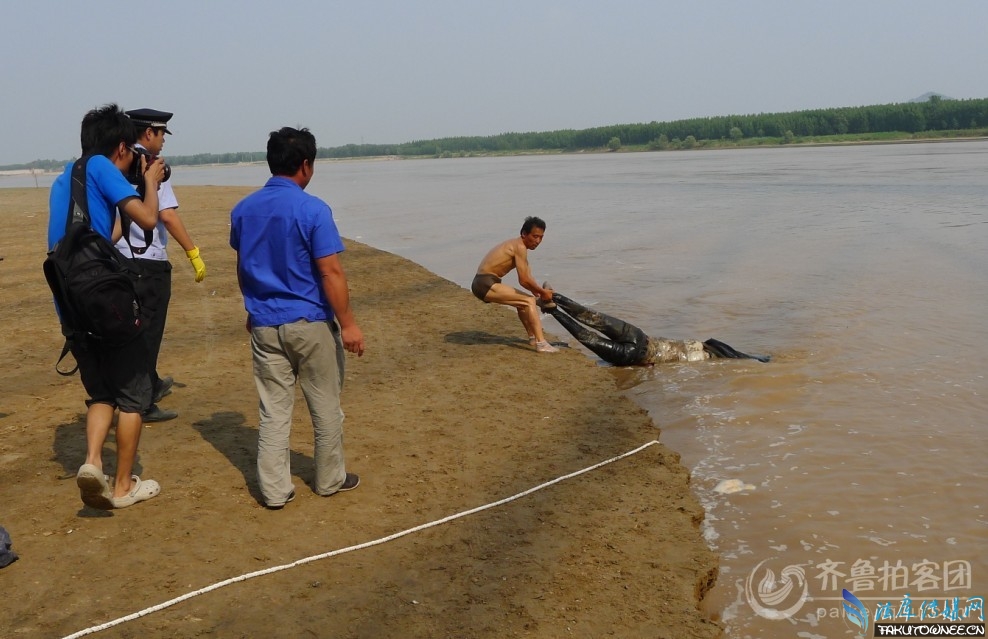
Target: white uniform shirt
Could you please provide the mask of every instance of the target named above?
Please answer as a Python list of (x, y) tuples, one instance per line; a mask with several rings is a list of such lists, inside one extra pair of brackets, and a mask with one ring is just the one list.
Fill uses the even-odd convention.
[[(130, 232), (130, 245), (128, 245), (127, 238), (122, 236), (115, 246), (124, 256), (150, 260), (167, 261), (168, 257), (166, 248), (168, 240), (168, 233), (160, 217), (154, 229), (151, 244), (147, 245), (144, 229), (132, 221), (129, 226)], [(159, 185), (158, 194), (159, 211), (179, 207), (170, 182), (163, 182)], [(140, 250), (146, 246), (148, 248), (141, 254)], [(131, 245), (137, 252), (135, 254), (131, 249)]]

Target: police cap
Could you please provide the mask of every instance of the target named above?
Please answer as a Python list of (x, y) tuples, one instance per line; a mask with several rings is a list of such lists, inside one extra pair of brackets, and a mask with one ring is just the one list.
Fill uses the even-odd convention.
[(172, 134), (167, 128), (167, 123), (174, 114), (162, 111), (148, 108), (126, 111), (126, 113), (134, 122), (141, 131), (149, 127), (163, 129), (165, 133)]

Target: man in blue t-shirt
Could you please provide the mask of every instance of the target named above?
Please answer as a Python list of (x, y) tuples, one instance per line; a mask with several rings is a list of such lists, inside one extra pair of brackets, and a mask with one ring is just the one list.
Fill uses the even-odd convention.
[(296, 380), (300, 383), (313, 422), (315, 475), (313, 489), (318, 495), (327, 496), (358, 487), (358, 475), (346, 472), (342, 442), (343, 413), (339, 403), (344, 373), (344, 350), (362, 356), (365, 342), (350, 305), (348, 283), (338, 255), (345, 249), (327, 203), (304, 192), (313, 175), (317, 146), (312, 132), (285, 127), (270, 134), (267, 146), (267, 161), (272, 175), (263, 188), (236, 204), (231, 214), (230, 246), (237, 252), (238, 279), (248, 315), (247, 328), (251, 335), (254, 377), (260, 400), (260, 413), (257, 466), (258, 480), (265, 506), (277, 510), (296, 497), (290, 471), (290, 435)]
[[(122, 346), (109, 346), (90, 338), (75, 339), (71, 350), (79, 366), (80, 377), (88, 394), (86, 425), (87, 458), (76, 475), (83, 503), (104, 510), (126, 507), (155, 496), (161, 491), (155, 480), (142, 480), (132, 473), (142, 426), (142, 412), (150, 406), (152, 393), (147, 361), (147, 347), (144, 339), (136, 339)], [(157, 187), (164, 175), (164, 160), (158, 160), (145, 167), (144, 178), (148, 194), (142, 201), (123, 173), (134, 160), (133, 145), (137, 138), (133, 123), (114, 103), (86, 113), (81, 126), (82, 154), (91, 156), (86, 167), (86, 190), (92, 228), (111, 241), (120, 236), (120, 223), (116, 213), (117, 207), (143, 228), (153, 228), (158, 218)], [(49, 206), (48, 247), (52, 248), (65, 234), (71, 196), (71, 175), (73, 163), (52, 184)], [(117, 462), (112, 488), (103, 472), (102, 449), (117, 409), (119, 413), (116, 432)]]

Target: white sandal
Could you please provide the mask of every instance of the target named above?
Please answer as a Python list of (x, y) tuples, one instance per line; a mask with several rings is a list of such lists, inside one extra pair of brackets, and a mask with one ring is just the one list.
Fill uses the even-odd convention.
[(536, 348), (537, 352), (544, 353), (556, 353), (559, 349), (553, 346), (547, 341), (536, 342)]
[(124, 508), (157, 496), (160, 492), (160, 486), (155, 480), (142, 480), (136, 475), (132, 475), (132, 488), (130, 492), (122, 497), (116, 497), (112, 498), (112, 504), (114, 508)]
[(107, 478), (101, 470), (92, 464), (83, 464), (77, 474), (77, 486), (79, 487), (83, 503), (91, 507), (103, 510), (111, 510), (114, 506), (112, 500), (112, 492), (109, 486)]

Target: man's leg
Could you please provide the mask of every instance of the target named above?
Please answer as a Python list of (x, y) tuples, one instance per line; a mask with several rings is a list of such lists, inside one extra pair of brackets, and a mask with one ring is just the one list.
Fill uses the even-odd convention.
[(299, 383), (309, 409), (314, 431), (314, 457), (315, 473), (313, 488), (317, 494), (327, 496), (337, 492), (346, 479), (346, 474), (343, 444), (343, 430), (344, 414), (340, 405), (340, 395), (344, 373), (343, 362), (336, 356), (344, 352), (341, 336), (335, 322), (300, 322), (286, 327), (286, 344), (298, 359)]
[(76, 481), (83, 503), (91, 507), (107, 510), (113, 508), (112, 491), (103, 470), (102, 459), (102, 449), (112, 423), (114, 408), (112, 404), (90, 401), (86, 418), (86, 461), (79, 469), (76, 475)]
[(148, 346), (148, 353), (153, 396), (152, 405), (144, 414), (144, 421), (163, 421), (177, 417), (177, 412), (169, 410), (161, 410), (154, 401), (164, 394), (163, 382), (157, 370), (158, 360), (164, 333), (171, 293), (171, 265), (168, 261), (140, 259), (136, 261), (140, 264), (143, 275), (139, 281), (139, 293), (145, 318), (144, 336)]
[[(124, 497), (133, 489), (131, 477), (136, 458), (142, 423), (141, 414), (151, 402), (151, 388), (147, 360), (147, 342), (141, 337), (120, 345), (108, 345), (87, 339), (79, 340), (73, 346), (81, 378), (90, 398), (87, 402), (86, 439), (87, 446), (86, 461), (76, 475), (84, 504), (98, 508), (107, 509), (118, 507), (117, 498)], [(102, 449), (112, 424), (114, 412), (118, 407), (120, 411), (115, 439), (117, 448), (116, 481), (112, 491), (103, 475)], [(156, 482), (148, 481), (148, 489), (140, 500), (154, 496), (159, 489)], [(126, 506), (136, 502), (132, 498)]]
[(255, 383), (259, 397), (259, 426), (257, 467), (259, 487), (266, 505), (275, 506), (284, 504), (293, 490), (290, 473), (290, 435), (296, 373), (281, 344), (280, 330), (284, 327), (254, 327), (251, 333), (252, 358)]
[[(107, 347), (103, 354), (106, 364), (103, 373), (110, 386), (114, 389), (116, 407), (118, 411), (116, 431), (116, 459), (115, 482), (113, 488), (114, 506), (119, 508), (137, 503), (127, 497), (135, 487), (132, 480), (143, 423), (142, 414), (152, 402), (152, 392), (149, 368), (148, 344), (146, 339), (138, 338), (118, 347)], [(148, 491), (138, 501), (142, 501), (157, 494), (160, 489), (152, 479), (146, 481)], [(123, 500), (124, 504), (118, 505), (117, 500)]]
[(118, 416), (116, 431), (117, 464), (113, 494), (113, 498), (119, 498), (128, 494), (132, 488), (132, 473), (136, 460), (139, 441), (142, 429), (142, 417), (140, 412), (125, 412), (121, 411)]
[(88, 407), (86, 419), (86, 436), (87, 450), (85, 464), (91, 464), (102, 470), (102, 449), (111, 427), (114, 413), (114, 406), (102, 403), (93, 403)]
[(530, 314), (527, 308), (516, 308), (519, 319), (525, 328), (528, 336), (530, 340), (541, 341), (536, 338), (537, 328), (533, 324)]
[(490, 289), (483, 301), (490, 303), (496, 303), (513, 307), (517, 310), (519, 318), (526, 330), (528, 335), (534, 336), (538, 344), (544, 344), (549, 347), (545, 349), (539, 348), (545, 352), (553, 352), (557, 349), (548, 345), (545, 339), (541, 322), (534, 297), (520, 292), (509, 286), (502, 283), (496, 283)]
[(85, 464), (90, 464), (102, 470), (102, 448), (111, 427), (116, 404), (114, 391), (112, 387), (115, 378), (107, 377), (107, 371), (114, 371), (113, 362), (106, 364), (107, 354), (96, 342), (84, 337), (72, 342), (71, 351), (79, 367), (79, 376), (88, 395), (86, 421), (86, 439), (87, 447)]
[(157, 364), (160, 351), (171, 293), (171, 264), (165, 261), (141, 259), (138, 262), (144, 274), (139, 280), (139, 293), (145, 320), (144, 334), (148, 345), (150, 370), (153, 392), (157, 392), (160, 385), (160, 378), (157, 372)]

